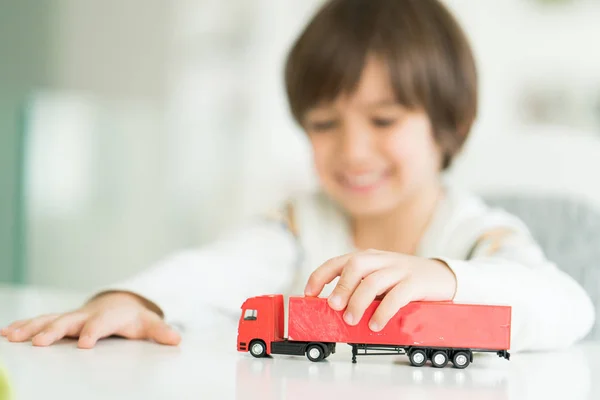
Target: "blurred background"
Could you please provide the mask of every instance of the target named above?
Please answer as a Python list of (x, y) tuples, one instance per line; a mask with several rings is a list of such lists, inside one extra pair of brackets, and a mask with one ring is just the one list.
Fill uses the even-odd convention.
[[(274, 206), (291, 193), (315, 187), (307, 143), (289, 115), (282, 83), (282, 68), (288, 47), (322, 0), (154, 0), (0, 0), (0, 282), (18, 282), (85, 290), (124, 278), (177, 249), (202, 245), (249, 217)], [(481, 78), (481, 112), (469, 143), (447, 179), (478, 192), (560, 193), (600, 206), (600, 19), (600, 0), (446, 0), (469, 34), (477, 56)]]

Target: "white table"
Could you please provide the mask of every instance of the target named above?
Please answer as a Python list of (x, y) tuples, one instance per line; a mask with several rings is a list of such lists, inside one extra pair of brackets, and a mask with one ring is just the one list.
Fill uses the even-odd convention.
[[(15, 400), (48, 398), (73, 399), (265, 399), (376, 399), (391, 398), (414, 399), (495, 399), (600, 399), (600, 344), (586, 343), (562, 352), (530, 354), (514, 354), (509, 361), (489, 355), (480, 355), (466, 370), (410, 367), (405, 356), (358, 357), (358, 364), (351, 364), (350, 346), (338, 344), (338, 351), (325, 362), (312, 363), (304, 357), (278, 356), (267, 359), (254, 359), (249, 354), (237, 353), (235, 349), (236, 326), (217, 327), (213, 332), (184, 332), (182, 344), (177, 348), (160, 346), (152, 343), (109, 339), (101, 341), (94, 350), (77, 350), (75, 342), (67, 340), (49, 348), (34, 348), (30, 343), (14, 344), (0, 338), (0, 362), (9, 373)], [(84, 296), (31, 289), (0, 288), (0, 326), (18, 318), (76, 307)]]

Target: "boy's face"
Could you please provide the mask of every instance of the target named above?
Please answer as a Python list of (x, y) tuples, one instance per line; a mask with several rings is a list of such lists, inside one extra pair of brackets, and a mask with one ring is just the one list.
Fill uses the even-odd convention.
[(425, 112), (407, 109), (396, 103), (386, 64), (372, 57), (367, 63), (356, 91), (349, 96), (341, 96), (332, 103), (316, 107), (308, 112), (303, 124), (312, 143), (315, 166), (324, 190), (353, 216), (364, 216), (381, 214), (395, 210), (409, 202), (418, 201), (420, 195), (439, 184), (441, 154), (433, 136), (430, 121)]

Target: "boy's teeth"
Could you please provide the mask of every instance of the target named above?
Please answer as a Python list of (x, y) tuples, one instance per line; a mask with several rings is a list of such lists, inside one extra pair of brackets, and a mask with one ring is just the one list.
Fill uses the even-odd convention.
[(377, 182), (381, 179), (382, 175), (381, 173), (369, 173), (369, 174), (346, 176), (346, 179), (349, 184), (353, 186), (366, 186), (371, 185)]

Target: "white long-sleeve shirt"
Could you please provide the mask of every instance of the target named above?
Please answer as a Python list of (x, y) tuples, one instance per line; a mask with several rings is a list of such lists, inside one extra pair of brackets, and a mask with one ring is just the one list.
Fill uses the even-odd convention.
[[(285, 218), (258, 220), (205, 247), (176, 254), (161, 261), (141, 274), (111, 287), (110, 290), (126, 290), (137, 294), (151, 301), (161, 308), (168, 322), (183, 324), (209, 324), (217, 314), (230, 314), (238, 317), (241, 305), (246, 298), (258, 295), (277, 293), (301, 295), (311, 272), (330, 258), (355, 251), (346, 215), (321, 192), (296, 198), (288, 206), (296, 225), (293, 233)], [(522, 222), (504, 211), (490, 208), (476, 196), (449, 189), (437, 209), (419, 245), (416, 256), (441, 259), (451, 268), (457, 279), (456, 303), (468, 303), (507, 305), (512, 306), (511, 351), (565, 348), (586, 336), (594, 324), (595, 312), (591, 300), (580, 285), (546, 258)], [(322, 296), (328, 295), (336, 284), (335, 280), (323, 290)]]

